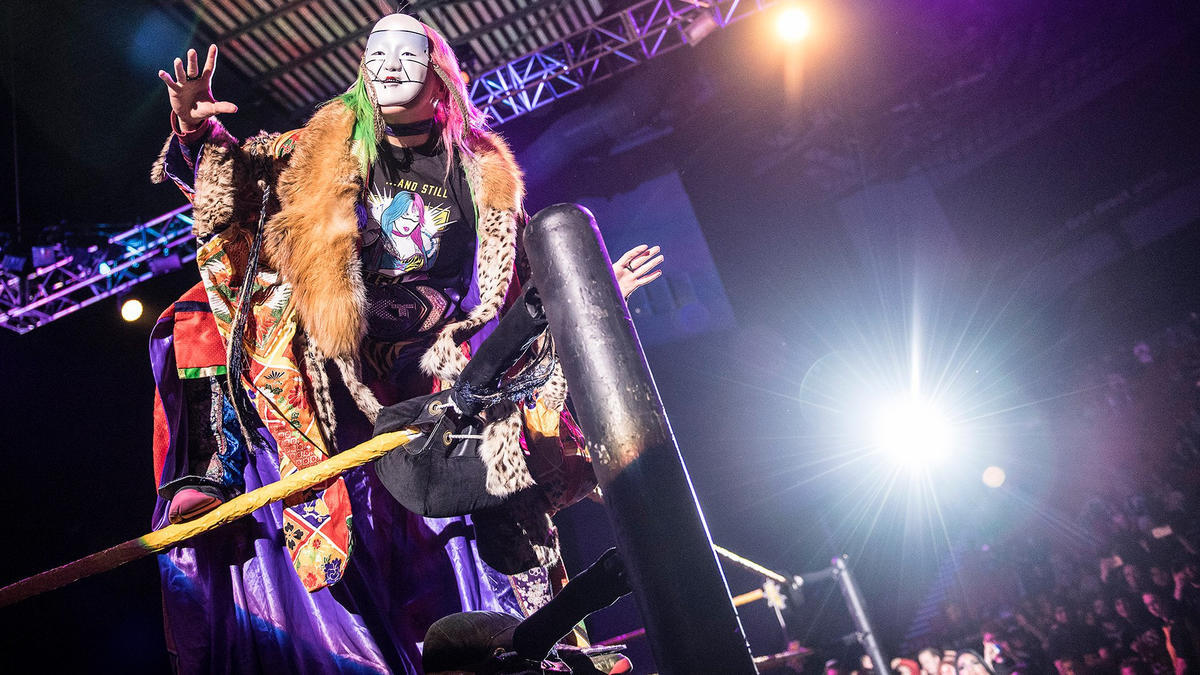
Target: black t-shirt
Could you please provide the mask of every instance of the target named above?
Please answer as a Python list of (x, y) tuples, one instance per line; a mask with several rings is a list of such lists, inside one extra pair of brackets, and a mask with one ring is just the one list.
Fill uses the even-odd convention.
[(429, 334), (438, 326), (461, 316), (461, 303), (471, 287), (474, 266), (476, 213), (462, 168), (456, 161), (447, 175), (448, 154), (435, 137), (426, 145), (414, 148), (399, 148), (385, 142), (373, 166), (364, 205), (366, 213), (362, 242), (363, 273), (368, 295), (367, 322), (368, 336), (381, 342), (395, 342)]
[(458, 278), (470, 273), (473, 262), (475, 239), (475, 213), (463, 172), (457, 164), (446, 175), (447, 154), (435, 137), (430, 143), (418, 148), (400, 148), (387, 143), (381, 145), (379, 156), (372, 167), (370, 184), (366, 198), (368, 225), (364, 238), (364, 271), (390, 277), (442, 279)]

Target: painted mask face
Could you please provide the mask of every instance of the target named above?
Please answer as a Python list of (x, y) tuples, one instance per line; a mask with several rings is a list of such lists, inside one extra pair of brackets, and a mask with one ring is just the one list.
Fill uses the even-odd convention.
[(420, 22), (415, 18), (401, 14), (393, 14), (383, 18), (373, 27), (368, 39), (364, 56), (365, 65), (380, 107), (408, 106), (417, 100), (426, 82), (430, 60), (429, 41)]

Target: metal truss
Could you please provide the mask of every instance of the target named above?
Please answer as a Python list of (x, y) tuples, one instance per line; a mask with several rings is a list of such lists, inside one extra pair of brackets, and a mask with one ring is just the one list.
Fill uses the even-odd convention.
[(48, 247), (55, 258), (54, 262), (28, 273), (0, 272), (0, 326), (23, 334), (109, 297), (123, 293), (136, 284), (180, 268), (181, 263), (195, 258), (195, 239), (191, 232), (192, 220), (186, 213), (192, 209), (188, 204), (109, 238), (106, 246), (95, 245), (79, 249), (65, 249), (61, 244)]
[[(597, 21), (570, 36), (478, 76), (472, 81), (471, 98), (498, 125), (683, 45), (694, 44), (712, 31), (770, 7), (778, 0), (646, 0)], [(122, 294), (137, 284), (179, 268), (180, 264), (196, 257), (188, 204), (108, 239), (108, 245), (73, 250), (60, 244), (49, 247), (55, 261), (26, 274), (0, 270), (0, 326), (23, 334), (111, 296)]]
[(645, 0), (617, 13), (601, 19), (564, 39), (477, 76), (472, 80), (470, 95), (473, 103), (500, 124), (538, 108), (683, 45), (697, 42), (713, 30), (754, 14), (774, 4), (778, 0)]

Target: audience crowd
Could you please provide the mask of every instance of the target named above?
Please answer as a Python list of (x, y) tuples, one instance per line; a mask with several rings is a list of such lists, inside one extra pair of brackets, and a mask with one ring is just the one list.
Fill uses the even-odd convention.
[[(1003, 674), (1144, 675), (1200, 673), (1200, 520), (1196, 517), (1200, 499), (1200, 323), (1194, 315), (1185, 325), (1168, 330), (1152, 351), (1148, 340), (1135, 345), (1123, 369), (1109, 361), (1099, 376), (1091, 409), (1081, 418), (1132, 430), (1140, 445), (1121, 459), (1117, 472), (1120, 484), (1087, 499), (1075, 523), (1057, 525), (1058, 537), (1013, 536), (984, 549), (988, 565), (947, 604), (916, 651), (893, 660), (889, 671), (909, 675)], [(856, 671), (827, 662), (827, 675), (873, 672), (866, 657)], [(1151, 437), (1156, 447), (1145, 446)]]
[(1080, 552), (1074, 547), (1043, 540), (1009, 542), (1001, 554), (1008, 564), (1003, 572), (1014, 577), (1020, 591), (1009, 598), (980, 603), (948, 603), (925, 647), (912, 656), (917, 665), (901, 660), (892, 665), (896, 672), (933, 675), (965, 675), (1058, 673), (1062, 675), (1143, 675), (1200, 672), (1200, 568), (1196, 545), (1200, 538), (1193, 506), (1195, 496), (1171, 484), (1158, 481), (1154, 489), (1119, 502), (1093, 500), (1084, 519), (1097, 543), (1090, 551)]

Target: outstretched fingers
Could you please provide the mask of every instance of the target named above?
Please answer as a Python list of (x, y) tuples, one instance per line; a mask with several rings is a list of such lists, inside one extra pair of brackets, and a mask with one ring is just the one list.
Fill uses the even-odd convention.
[(189, 49), (187, 53), (187, 67), (186, 74), (188, 80), (199, 78), (199, 73), (198, 56), (195, 49)]
[(614, 263), (614, 266), (629, 266), (631, 262), (636, 256), (642, 254), (649, 247), (643, 243), (626, 252)]
[(160, 79), (173, 91), (177, 91), (180, 89), (180, 85), (164, 70), (159, 70), (157, 74)]
[[(661, 269), (658, 269), (648, 273), (641, 273), (636, 276), (634, 280), (634, 287), (637, 288), (645, 285), (659, 278), (663, 273)], [(661, 263), (661, 257), (659, 261)]]
[(664, 258), (659, 253), (661, 249), (658, 245), (645, 249), (633, 256), (631, 260), (627, 263), (630, 269), (641, 275), (645, 274), (652, 270), (662, 263)]
[(215, 69), (218, 53), (218, 48), (216, 44), (210, 44), (203, 69), (201, 73), (201, 77), (211, 80), (212, 75)]
[(653, 281), (662, 275), (662, 270), (657, 268), (662, 264), (664, 258), (660, 253), (660, 246), (649, 247), (645, 245), (640, 245), (623, 254), (614, 264), (614, 270), (617, 281), (623, 295), (628, 298), (633, 291)]

